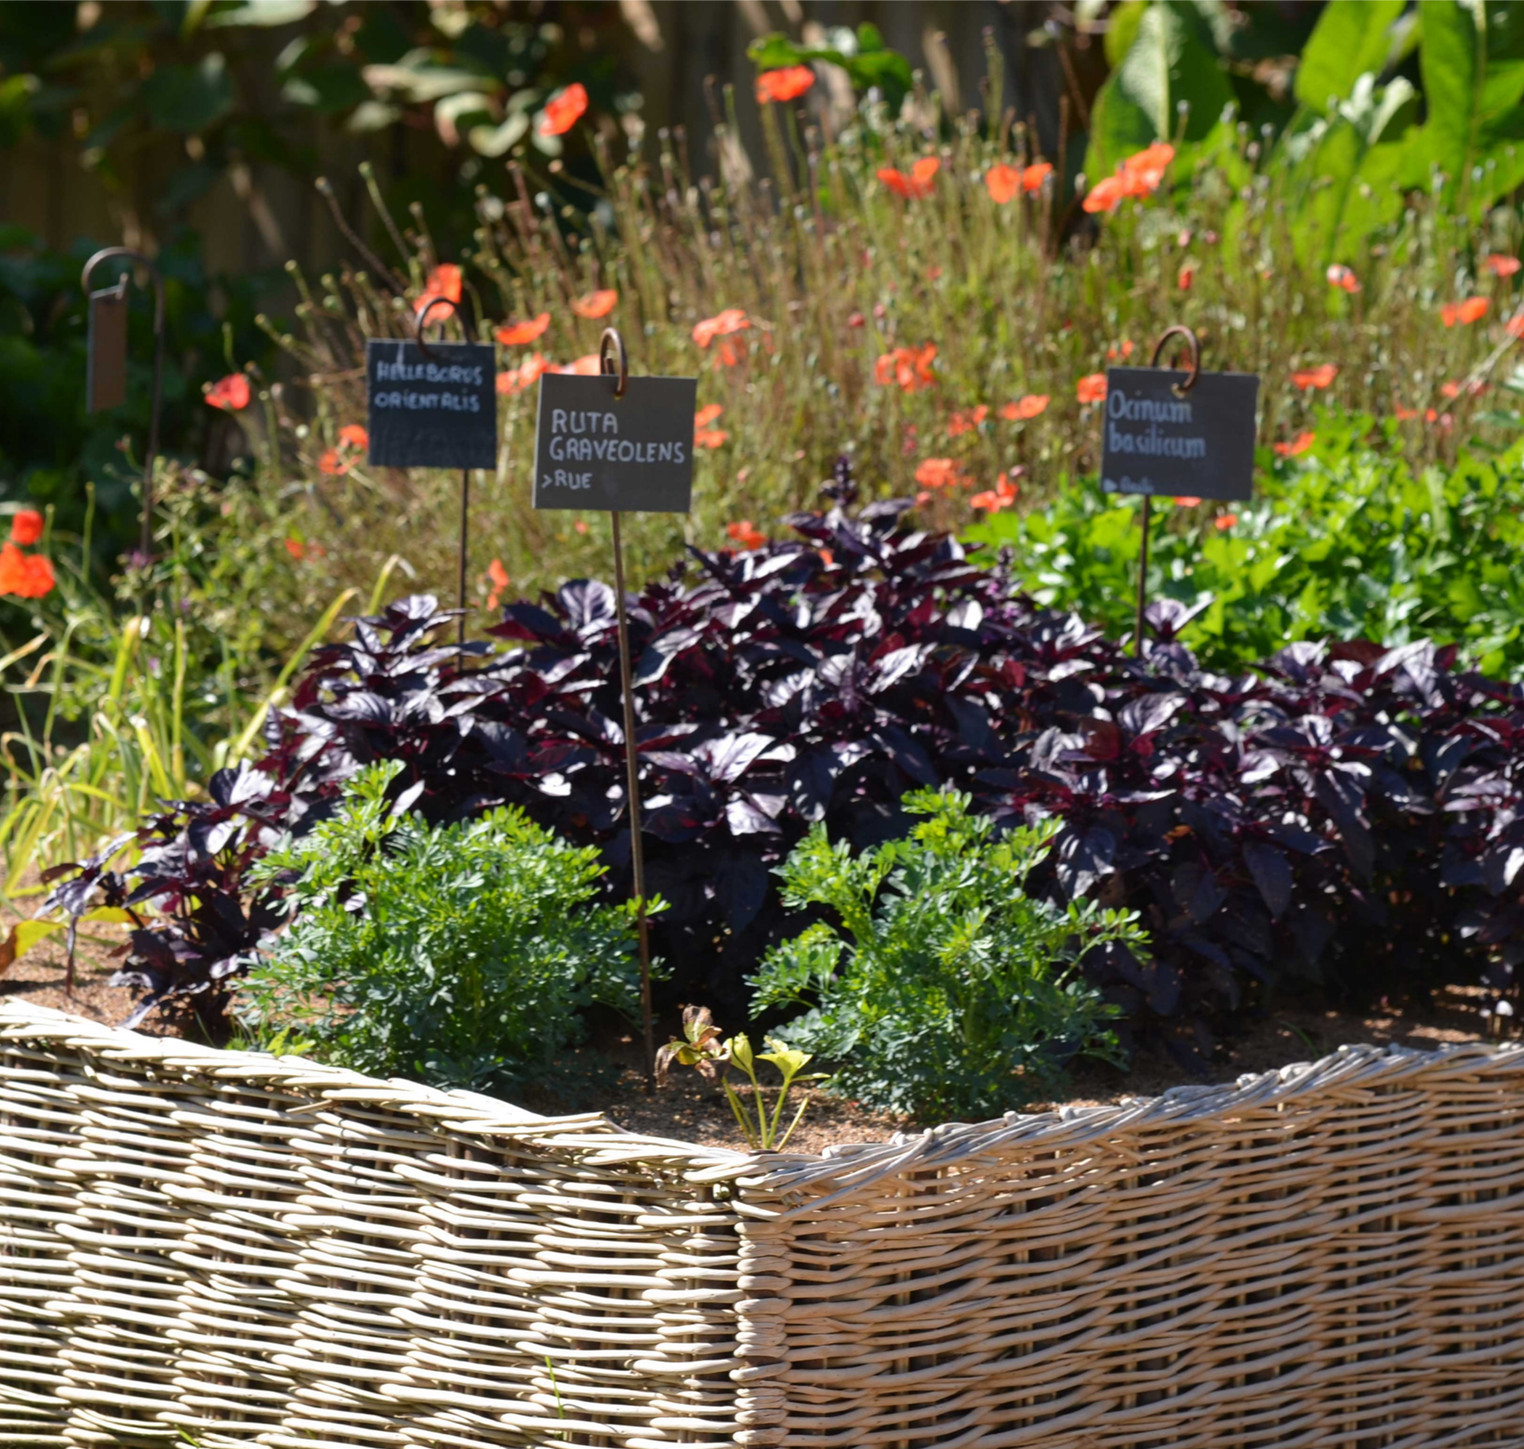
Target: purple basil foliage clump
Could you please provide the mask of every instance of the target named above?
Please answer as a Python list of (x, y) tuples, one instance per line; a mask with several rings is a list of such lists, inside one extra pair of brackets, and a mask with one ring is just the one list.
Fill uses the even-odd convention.
[[(1085, 966), (1139, 1032), (1199, 1064), (1222, 1027), (1277, 985), (1305, 981), (1350, 997), (1482, 975), (1499, 995), (1511, 994), (1524, 949), (1524, 703), (1520, 688), (1453, 669), (1453, 651), (1422, 642), (1389, 651), (1370, 641), (1292, 645), (1239, 678), (1205, 672), (1176, 638), (1188, 616), (1171, 601), (1150, 608), (1151, 647), (1142, 662), (1075, 616), (1035, 606), (999, 567), (979, 567), (954, 537), (908, 527), (905, 500), (858, 507), (847, 466), (840, 465), (826, 510), (789, 516), (795, 539), (740, 553), (701, 551), (629, 600), (649, 888), (669, 903), (652, 925), (670, 1002), (702, 998), (733, 1021), (745, 1016), (749, 977), (767, 948), (801, 925), (781, 904), (776, 869), (814, 821), (861, 849), (908, 831), (900, 799), (916, 785), (956, 785), (999, 822), (1061, 817), (1057, 846), (1028, 887), (1139, 910), (1151, 944), (1145, 954), (1117, 944), (1091, 954)], [(455, 614), (418, 595), (354, 624), (353, 639), (317, 650), (289, 706), (270, 718), (264, 758), (217, 775), (205, 800), (172, 803), (139, 830), (140, 862), (122, 877), (106, 855), (77, 869), (55, 897), (74, 912), (105, 896), (145, 913), (120, 977), (145, 991), (141, 1013), (172, 1002), (216, 1024), (233, 978), (282, 919), (279, 899), (246, 888), (246, 869), (286, 832), (301, 833), (333, 807), (343, 782), (370, 761), (400, 760), (403, 803), (438, 824), (511, 802), (572, 842), (600, 847), (613, 894), (631, 889), (614, 597), (604, 583), (577, 580), (538, 600), (509, 604), (491, 632), (505, 647), (448, 644)]]

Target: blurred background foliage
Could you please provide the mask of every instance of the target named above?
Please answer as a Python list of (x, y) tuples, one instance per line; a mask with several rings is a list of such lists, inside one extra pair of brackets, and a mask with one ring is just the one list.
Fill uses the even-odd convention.
[[(364, 335), (403, 331), (435, 265), (462, 265), (469, 327), (485, 338), (503, 321), (548, 317), (542, 341), (501, 350), (503, 368), (587, 356), (604, 322), (572, 304), (605, 287), (643, 368), (701, 374), (700, 402), (720, 409), (697, 471), (694, 515), (631, 522), (632, 573), (654, 578), (692, 541), (714, 546), (780, 528), (846, 449), (871, 495), (919, 494), (923, 521), (962, 531), (1002, 478), (1012, 503), (986, 531), (1044, 597), (1110, 622), (1131, 595), (1131, 512), (1094, 494), (1096, 415), (1075, 386), (1179, 318), (1204, 336), (1208, 365), (1260, 370), (1267, 488), (1234, 532), (1189, 509), (1170, 517), (1156, 584), (1192, 607), (1211, 592), (1192, 639), (1226, 657), (1330, 629), (1453, 630), (1495, 668), (1524, 668), (1524, 605), (1502, 565), (1462, 596), (1446, 579), (1454, 558), (1492, 558), (1515, 541), (1519, 458), (1489, 461), (1516, 432), (1524, 383), (1505, 327), (1523, 280), (1486, 264), (1519, 255), (1520, 126), (1524, 124), (1524, 6), (1451, 0), (1189, 0), (894, 4), (875, 0), (123, 0), (39, 5), (0, 0), (0, 508), (43, 504), (61, 585), (47, 600), (0, 602), (12, 812), (0, 828), (13, 879), (134, 819), (146, 801), (194, 794), (211, 766), (248, 751), (271, 698), (338, 612), (412, 586), (452, 596), (458, 475), (370, 469), (338, 443), (365, 416), (357, 362)], [(169, 343), (156, 559), (117, 567), (132, 539), (149, 395), (150, 293), (132, 288), (133, 372), (122, 409), (86, 417), (81, 263), (95, 247), (120, 242), (154, 254), (167, 280)], [(532, 431), (532, 388), (506, 388), (501, 462), (472, 516), (472, 602), (608, 571), (607, 518), (532, 514), (519, 473)], [(1124, 157), (1161, 140), (1178, 152), (1158, 193), (1095, 216), (1083, 199)], [(1353, 480), (1371, 505), (1333, 549), (1308, 512)], [(986, 183), (994, 165), (1041, 159), (1055, 170), (1033, 193), (998, 202)], [(810, 64), (811, 89), (788, 106), (755, 101), (757, 70)], [(539, 133), (545, 102), (573, 83), (587, 89), (588, 112), (561, 137)], [(246, 368), (254, 401), (236, 416), (202, 404), (206, 383)], [(926, 386), (884, 385), (879, 361), (934, 346)], [(938, 159), (928, 195), (895, 196), (880, 171)], [(694, 327), (730, 308), (749, 320), (724, 349), (697, 343)], [(1393, 553), (1391, 539), (1432, 518), (1444, 545)], [(1442, 308), (1468, 296), (1488, 309), (1478, 326), (1441, 323)], [(1293, 386), (1293, 369), (1332, 368), (1326, 391)], [(1268, 450), (1316, 431), (1294, 465)], [(1329, 263), (1355, 269), (1356, 291), (1324, 280)]]

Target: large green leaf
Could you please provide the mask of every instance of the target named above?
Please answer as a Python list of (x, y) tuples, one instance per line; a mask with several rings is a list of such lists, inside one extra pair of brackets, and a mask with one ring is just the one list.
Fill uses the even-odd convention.
[(234, 103), (233, 82), (222, 54), (214, 51), (192, 65), (161, 65), (141, 84), (140, 97), (154, 123), (172, 131), (189, 134), (205, 130), (230, 111)]
[(1084, 168), (1093, 181), (1111, 173), (1123, 158), (1159, 139), (1175, 139), (1180, 133), (1179, 105), (1189, 106), (1183, 133), (1187, 141), (1198, 141), (1211, 133), (1234, 94), (1198, 7), (1183, 0), (1158, 0), (1143, 11), (1134, 39), (1122, 62), (1104, 84), (1092, 109), (1090, 145)]
[(1379, 76), (1389, 63), (1392, 47), (1392, 26), (1405, 10), (1405, 0), (1329, 0), (1298, 62), (1293, 91), (1299, 103), (1326, 115), (1339, 102), (1350, 96), (1359, 77), (1367, 72)]
[(1447, 203), (1473, 211), (1484, 207), (1524, 183), (1524, 5), (1472, 0), (1430, 0), (1421, 5), (1420, 63), (1428, 116), (1415, 140), (1408, 182), (1426, 186), (1431, 168), (1438, 168), (1445, 177), (1443, 196)]
[(1356, 79), (1351, 96), (1340, 103), (1331, 117), (1318, 122), (1308, 134), (1288, 141), (1288, 158), (1298, 156), (1296, 182), (1301, 197), (1293, 239), (1299, 260), (1324, 266), (1331, 262), (1356, 262), (1372, 232), (1396, 219), (1403, 206), (1402, 178), (1408, 166), (1418, 99), (1412, 84), (1400, 77), (1379, 88), (1368, 70)]

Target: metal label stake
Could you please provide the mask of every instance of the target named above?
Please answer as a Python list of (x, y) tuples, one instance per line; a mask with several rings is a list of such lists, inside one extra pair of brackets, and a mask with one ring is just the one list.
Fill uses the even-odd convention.
[[(1144, 654), (1144, 619), (1147, 591), (1147, 575), (1151, 514), (1151, 493), (1144, 493), (1140, 519), (1141, 530), (1137, 590), (1135, 628), (1135, 654), (1140, 660)], [(1190, 348), (1189, 368), (1185, 380), (1170, 389), (1177, 396), (1182, 397), (1194, 387), (1200, 375), (1200, 342), (1193, 330), (1181, 323), (1167, 328), (1157, 341), (1149, 364), (1151, 368), (1157, 367), (1166, 346), (1173, 337), (1187, 342)]]
[(151, 277), (155, 296), (154, 323), (155, 347), (154, 376), (149, 435), (143, 473), (140, 548), (145, 563), (152, 558), (153, 534), (153, 467), (158, 452), (165, 340), (164, 333), (165, 300), (163, 278), (154, 264), (143, 254), (125, 247), (109, 247), (98, 251), (85, 263), (81, 277), (82, 288), (90, 297), (87, 391), (87, 406), (90, 413), (116, 406), (125, 400), (126, 344), (126, 273), (113, 288), (90, 294), (90, 279), (97, 265), (112, 259), (122, 259), (145, 268)]
[[(458, 568), (458, 607), (460, 611), (457, 633), (457, 647), (463, 650), (467, 591), (470, 469), (462, 468), (459, 516)], [(448, 297), (436, 296), (417, 312), (415, 338), (420, 354), (427, 359), (432, 357), (424, 336), (424, 329), (430, 311), (442, 304), (450, 309), (452, 314), (458, 310)]]
[[(620, 525), (620, 509), (611, 510), (618, 646), (620, 663), (633, 881), (637, 918), (643, 1040), (647, 1088), (654, 1087), (654, 1037), (649, 944), (638, 771), (638, 759), (633, 684)], [(627, 352), (617, 328), (605, 328), (600, 341), (600, 374), (614, 377), (613, 395), (617, 402), (624, 398), (628, 382)]]

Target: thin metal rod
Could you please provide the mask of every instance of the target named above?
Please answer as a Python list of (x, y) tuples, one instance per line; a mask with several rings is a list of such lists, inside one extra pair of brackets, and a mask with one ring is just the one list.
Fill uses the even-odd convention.
[(616, 613), (621, 674), (627, 779), (627, 796), (640, 960), (642, 1025), (647, 1089), (654, 1088), (654, 1039), (649, 946), (638, 773), (636, 730), (619, 512), (611, 511), (614, 553)]
[(458, 606), (461, 612), (458, 621), (458, 648), (463, 649), (464, 641), (468, 562), (469, 492), (469, 469), (462, 469), (462, 476), (460, 510), (460, 527), (458, 557)]
[(1141, 659), (1144, 653), (1144, 615), (1147, 592), (1147, 577), (1151, 507), (1151, 496), (1144, 494), (1140, 519), (1141, 531), (1137, 591), (1135, 631), (1135, 655)]
[(90, 257), (83, 268), (81, 280), (82, 288), (88, 293), (91, 274), (100, 262), (119, 258), (144, 267), (152, 278), (155, 296), (154, 326), (155, 340), (154, 377), (149, 435), (143, 473), (140, 548), (145, 564), (151, 559), (153, 539), (153, 468), (159, 443), (165, 340), (165, 299), (163, 279), (154, 263), (141, 253), (127, 247), (112, 247), (100, 250)]

